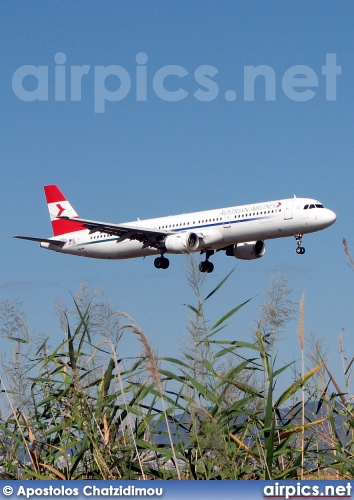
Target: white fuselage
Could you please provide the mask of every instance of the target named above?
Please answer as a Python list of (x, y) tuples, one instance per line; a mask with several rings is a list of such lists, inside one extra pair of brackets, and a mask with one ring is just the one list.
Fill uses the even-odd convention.
[[(180, 234), (193, 232), (199, 236), (199, 244), (195, 251), (216, 250), (232, 245), (258, 240), (266, 240), (316, 232), (329, 226), (335, 222), (336, 216), (334, 212), (325, 208), (316, 200), (304, 198), (287, 199), (184, 214), (153, 219), (142, 220), (121, 224), (121, 228), (127, 225), (130, 229), (135, 227), (160, 230)], [(141, 241), (125, 239), (120, 242), (118, 237), (100, 232), (93, 232), (86, 229), (61, 235), (59, 239), (66, 244), (61, 248), (48, 242), (42, 242), (41, 247), (60, 252), (93, 258), (108, 259), (125, 259), (160, 254), (159, 248), (151, 247), (145, 247)], [(164, 253), (183, 253), (166, 250)], [(52, 239), (58, 240), (58, 236)]]

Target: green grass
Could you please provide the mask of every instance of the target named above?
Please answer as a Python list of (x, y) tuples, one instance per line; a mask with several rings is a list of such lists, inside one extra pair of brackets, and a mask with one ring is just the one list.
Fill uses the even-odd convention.
[[(3, 363), (2, 392), (2, 409), (8, 401), (9, 412), (1, 418), (0, 464), (2, 479), (279, 479), (321, 478), (327, 475), (351, 479), (354, 471), (353, 414), (348, 388), (343, 393), (322, 359), (318, 359), (309, 371), (296, 376), (290, 366), (277, 366), (274, 331), (283, 327), (290, 316), (286, 289), (280, 298), (270, 294), (272, 307), (267, 304), (250, 343), (222, 339), (223, 330), (241, 308), (246, 307), (248, 300), (210, 322), (205, 316), (205, 304), (216, 293), (222, 293), (222, 286), (230, 274), (202, 300), (200, 291), (202, 278), (193, 268), (188, 277), (197, 297), (196, 304), (187, 305), (192, 314), (189, 329), (192, 344), (177, 358), (157, 358), (145, 334), (125, 315), (112, 310), (106, 302), (98, 302), (87, 291), (74, 300), (76, 322), (69, 324), (67, 312), (61, 308), (61, 319), (66, 331), (66, 341), (51, 349), (48, 338), (37, 339), (36, 349), (29, 338), (24, 316), (17, 305), (6, 302), (1, 309), (2, 331), (14, 344), (14, 356), (11, 363)], [(119, 354), (121, 345), (130, 341), (133, 335), (141, 342), (142, 352), (136, 359), (123, 359)], [(327, 409), (326, 416), (314, 413), (310, 419), (304, 410), (304, 403), (318, 402)], [(277, 380), (292, 380), (281, 394), (275, 392)], [(336, 416), (343, 414), (342, 433), (338, 429)], [(303, 403), (295, 403), (295, 397), (303, 389)], [(287, 408), (287, 419), (280, 419), (281, 408)], [(343, 432), (352, 438), (343, 442)], [(298, 417), (301, 412), (307, 417), (304, 421)], [(346, 375), (352, 364), (346, 363)], [(163, 435), (165, 444), (157, 444)], [(327, 377), (324, 387), (319, 381)]]

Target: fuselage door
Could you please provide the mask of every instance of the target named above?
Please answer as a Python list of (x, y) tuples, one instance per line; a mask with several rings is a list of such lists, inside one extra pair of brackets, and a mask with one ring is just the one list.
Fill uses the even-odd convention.
[[(77, 233), (77, 237), (75, 239), (78, 246), (78, 250), (84, 250), (84, 245), (83, 247), (84, 239), (84, 233), (85, 232), (81, 231)], [(87, 236), (89, 235), (85, 234), (86, 237), (89, 237)]]
[(229, 215), (225, 215), (223, 218), (223, 228), (230, 228), (231, 226), (230, 221), (230, 217)]
[(295, 197), (294, 199), (288, 200), (285, 206), (284, 217), (285, 220), (292, 219), (293, 217), (293, 208), (295, 200)]

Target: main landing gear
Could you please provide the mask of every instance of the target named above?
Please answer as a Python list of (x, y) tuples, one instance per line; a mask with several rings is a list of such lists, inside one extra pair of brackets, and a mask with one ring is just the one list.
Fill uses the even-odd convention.
[(213, 272), (214, 268), (214, 264), (208, 260), (210, 256), (214, 254), (214, 251), (206, 251), (206, 259), (199, 264), (199, 271), (203, 273), (209, 273)]
[(299, 254), (304, 254), (305, 252), (305, 248), (301, 246), (302, 242), (302, 239), (303, 235), (301, 234), (295, 234), (294, 236), (296, 240), (297, 244), (296, 253)]
[(208, 261), (209, 260), (204, 260), (206, 261), (202, 261), (199, 265), (199, 271), (203, 273), (208, 272), (206, 273), (211, 273), (214, 269), (214, 265), (213, 263)]
[[(206, 260), (201, 262), (199, 265), (199, 271), (203, 273), (211, 273), (214, 269), (214, 264), (208, 260), (209, 258), (214, 252), (210, 251), (206, 251)], [(155, 268), (160, 269), (167, 269), (169, 266), (169, 260), (162, 255), (159, 257), (155, 258), (154, 263)]]
[(155, 268), (160, 269), (167, 269), (169, 266), (169, 260), (162, 255), (161, 257), (157, 257), (154, 262)]

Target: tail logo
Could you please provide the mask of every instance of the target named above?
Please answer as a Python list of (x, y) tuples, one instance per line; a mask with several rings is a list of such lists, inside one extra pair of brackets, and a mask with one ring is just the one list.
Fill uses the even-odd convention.
[(56, 204), (57, 207), (59, 211), (58, 212), (56, 216), (56, 217), (60, 217), (63, 212), (65, 211), (65, 208), (62, 207), (61, 204), (57, 203), (59, 204)]

